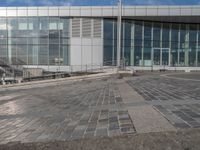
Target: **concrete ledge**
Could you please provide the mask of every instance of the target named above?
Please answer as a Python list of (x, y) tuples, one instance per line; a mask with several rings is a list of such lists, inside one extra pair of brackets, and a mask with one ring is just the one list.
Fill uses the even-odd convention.
[(88, 75), (80, 76), (76, 76), (64, 78), (54, 79), (44, 80), (36, 81), (21, 83), (16, 84), (0, 85), (0, 88), (4, 89), (3, 88), (17, 87), (29, 85), (35, 85), (40, 84), (51, 83), (55, 84), (56, 83), (60, 83), (70, 81), (68, 82), (72, 81), (70, 82), (85, 80), (89, 79), (93, 79), (97, 78), (106, 77), (116, 73), (115, 71), (111, 72), (101, 73)]
[(180, 130), (176, 132), (167, 132), (151, 133), (137, 134), (129, 136), (107, 137), (96, 138), (90, 139), (84, 139), (68, 141), (57, 141), (49, 142), (29, 143), (9, 143), (5, 145), (0, 145), (0, 149), (3, 150), (58, 150), (65, 150), (63, 149), (70, 150), (198, 150), (200, 146), (200, 129), (189, 129), (187, 130)]

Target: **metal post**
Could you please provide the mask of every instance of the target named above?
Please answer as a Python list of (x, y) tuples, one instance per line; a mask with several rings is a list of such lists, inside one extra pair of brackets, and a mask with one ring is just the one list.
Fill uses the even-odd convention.
[(120, 62), (121, 48), (121, 23), (122, 9), (122, 1), (120, 0), (118, 2), (118, 26), (117, 24), (118, 31), (117, 29), (118, 33), (117, 31), (118, 35), (117, 40), (118, 41), (117, 44), (117, 66), (119, 70), (121, 63)]

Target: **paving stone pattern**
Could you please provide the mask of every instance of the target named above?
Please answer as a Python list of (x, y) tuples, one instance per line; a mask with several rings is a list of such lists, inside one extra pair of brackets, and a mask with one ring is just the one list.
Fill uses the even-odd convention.
[[(147, 76), (132, 77), (119, 80), (113, 77), (107, 77), (100, 79), (92, 79), (83, 81), (71, 82), (63, 81), (59, 83), (51, 84), (46, 83), (42, 85), (29, 85), (18, 87), (0, 89), (0, 144), (11, 142), (36, 142), (60, 140), (67, 140), (97, 137), (109, 137), (121, 135), (131, 135), (136, 133), (134, 123), (131, 118), (133, 118), (132, 114), (129, 114), (128, 110), (143, 106), (151, 106), (156, 110), (178, 129), (181, 128), (200, 128), (200, 82), (196, 81), (181, 80), (168, 78), (157, 75), (149, 75)], [(125, 82), (130, 85), (129, 92), (134, 90), (144, 97), (144, 101), (138, 101), (136, 97), (125, 102), (122, 97), (119, 88), (121, 81)]]
[[(136, 91), (141, 95), (144, 97), (144, 98), (148, 103), (149, 104), (154, 106), (157, 110), (161, 112), (162, 115), (172, 123), (175, 127), (180, 128), (199, 128), (200, 126), (200, 82), (196, 81), (171, 79), (159, 76), (150, 76), (152, 77), (147, 76), (149, 77), (145, 77), (131, 78), (133, 79), (127, 81), (128, 84)], [(175, 76), (178, 77), (178, 75)], [(183, 76), (182, 74), (181, 77)]]
[(118, 88), (113, 78), (104, 78), (102, 79), (58, 84), (53, 86), (49, 85), (38, 87), (27, 86), (27, 88), (16, 88), (4, 90), (0, 90), (0, 143), (5, 143), (18, 141), (25, 142), (32, 142), (54, 140), (65, 140), (94, 137), (111, 136), (126, 134), (131, 134), (135, 133), (135, 129), (131, 119), (127, 110), (123, 105), (123, 101)]

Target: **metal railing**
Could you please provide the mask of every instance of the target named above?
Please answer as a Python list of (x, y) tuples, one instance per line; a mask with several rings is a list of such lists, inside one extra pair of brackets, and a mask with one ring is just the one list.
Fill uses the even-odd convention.
[[(113, 71), (118, 68), (116, 64), (117, 64), (117, 60), (107, 61), (102, 62), (104, 63), (97, 63), (78, 65), (64, 66), (42, 66), (38, 65), (31, 68), (30, 66), (20, 65), (10, 65), (4, 61), (0, 60), (0, 70), (1, 74), (0, 75), (1, 79), (1, 83), (5, 82), (14, 83), (20, 81), (24, 82), (36, 80), (40, 80), (51, 79), (67, 77), (77, 75), (87, 74), (91, 74), (101, 72), (108, 72)], [(121, 64), (120, 69), (124, 69), (126, 65), (125, 60), (121, 60)], [(30, 71), (31, 69), (36, 71), (37, 72), (37, 68), (40, 72), (42, 69), (42, 73), (35, 73), (34, 73)]]

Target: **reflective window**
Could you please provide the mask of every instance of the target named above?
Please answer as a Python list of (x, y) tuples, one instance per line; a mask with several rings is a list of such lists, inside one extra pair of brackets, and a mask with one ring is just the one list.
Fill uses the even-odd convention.
[(116, 35), (114, 35), (115, 28), (114, 24), (114, 20), (106, 19), (104, 21), (104, 53), (103, 51), (104, 59), (104, 65), (113, 65), (116, 59), (115, 56), (115, 48), (114, 46), (116, 37), (118, 36)]
[(144, 66), (151, 66), (151, 50), (152, 50), (151, 46), (152, 40), (151, 42), (152, 32), (152, 23), (150, 22), (145, 22), (144, 25), (144, 52), (143, 57), (144, 61), (143, 59)]
[(155, 48), (159, 48), (160, 46), (161, 32), (161, 23), (153, 23), (153, 47)]
[(68, 53), (69, 49), (69, 18), (51, 17), (9, 17), (7, 18), (0, 18), (0, 59), (6, 61), (10, 64), (19, 65), (50, 65), (48, 64), (55, 65), (69, 65), (68, 57), (69, 57)]
[(135, 39), (134, 44), (135, 44), (134, 51), (134, 62), (135, 66), (141, 66), (142, 64), (142, 36), (143, 22), (139, 21), (136, 21), (135, 24), (135, 30), (134, 41)]
[(131, 29), (132, 23), (131, 21), (128, 21), (124, 22), (124, 37), (122, 39), (124, 40), (123, 44), (124, 42), (124, 56), (125, 60), (124, 60), (126, 64), (126, 65), (130, 65), (130, 56), (131, 42)]
[(189, 54), (189, 66), (196, 66), (196, 54), (197, 38), (197, 26), (195, 25), (190, 25), (189, 28), (189, 50), (188, 48)]
[[(180, 63), (180, 58), (179, 60), (178, 58), (178, 50), (180, 54), (181, 53), (183, 53), (178, 49), (179, 43), (178, 44), (179, 38), (179, 24), (172, 24), (171, 27), (171, 41), (170, 39), (171, 45), (171, 65), (174, 66), (182, 65), (182, 63)], [(178, 59), (179, 61), (179, 65), (178, 63)]]
[(169, 48), (169, 42), (170, 28), (170, 24), (168, 23), (163, 23), (162, 36), (162, 48)]
[(18, 18), (18, 30), (27, 30), (28, 28), (28, 23), (27, 20), (28, 22), (27, 18)]

